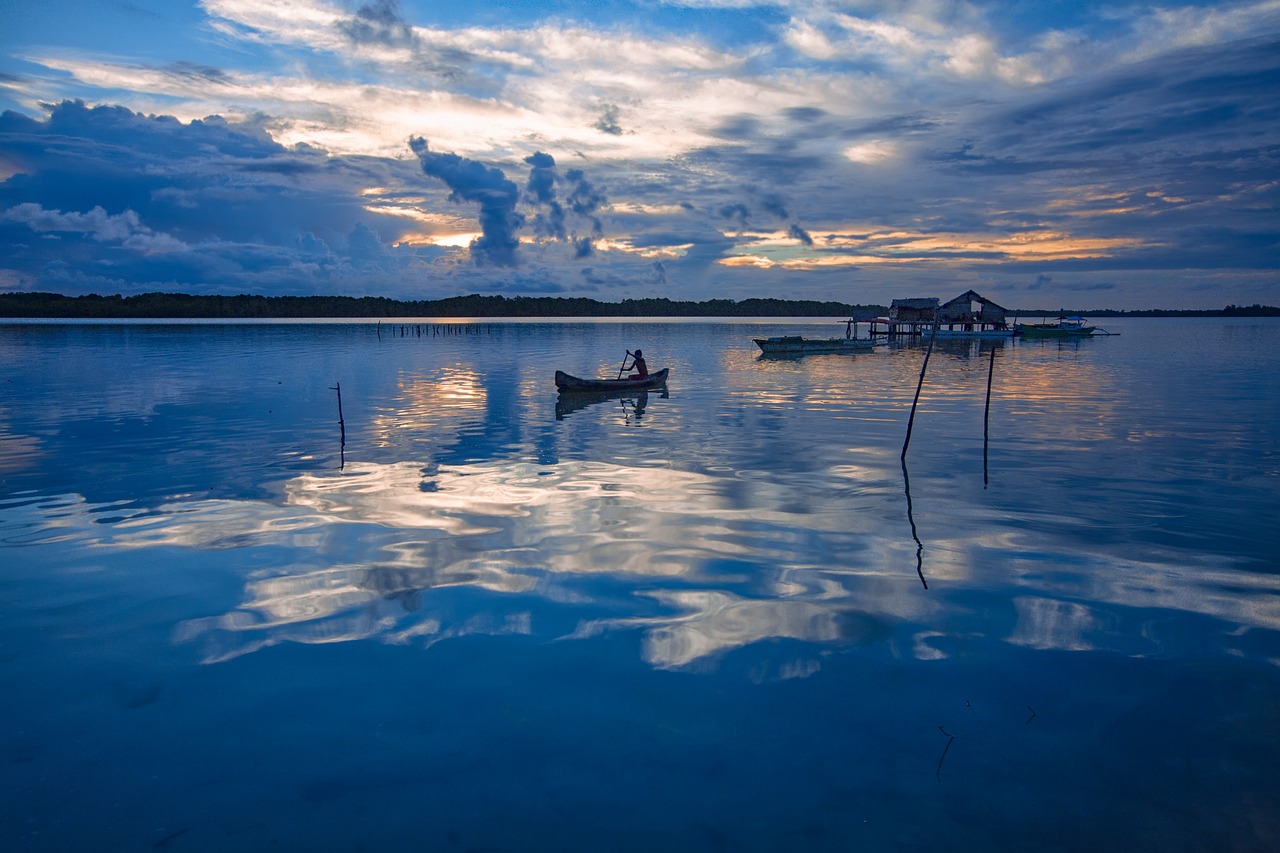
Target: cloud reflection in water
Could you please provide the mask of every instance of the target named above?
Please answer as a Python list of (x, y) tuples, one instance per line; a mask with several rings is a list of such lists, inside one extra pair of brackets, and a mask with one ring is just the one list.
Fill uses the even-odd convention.
[[(185, 620), (174, 631), (178, 641), (197, 641), (207, 662), (225, 660), (282, 642), (329, 643), (367, 639), (427, 645), (471, 633), (583, 640), (619, 630), (642, 633), (641, 656), (655, 668), (684, 668), (705, 664), (730, 651), (773, 638), (834, 647), (888, 642), (896, 654), (937, 660), (978, 635), (1026, 648), (1075, 650), (1115, 648), (1142, 655), (1161, 651), (1160, 612), (1200, 613), (1239, 628), (1217, 633), (1226, 652), (1253, 628), (1280, 628), (1274, 577), (1205, 564), (1172, 574), (1168, 566), (1189, 555), (1151, 551), (1139, 559), (1080, 555), (1077, 570), (1066, 571), (1035, 524), (1010, 526), (997, 543), (958, 529), (941, 538), (926, 520), (928, 590), (921, 589), (914, 573), (914, 553), (892, 483), (875, 481), (873, 469), (851, 465), (833, 478), (850, 486), (818, 512), (803, 499), (804, 483), (591, 461), (551, 463), (490, 463), (453, 466), (353, 463), (345, 470), (303, 474), (283, 483), (282, 501), (202, 500), (171, 502), (128, 517), (74, 496), (9, 509), (8, 542), (42, 532), (97, 548), (213, 550), (254, 549), (252, 574), (244, 578), (242, 603), (226, 613)], [(990, 588), (1012, 592), (1012, 608), (998, 608), (975, 629), (968, 596)], [(820, 664), (811, 657), (785, 663), (791, 676), (809, 674)]]
[[(847, 590), (835, 577), (803, 577), (794, 560), (813, 549), (814, 524), (826, 523), (838, 535), (839, 519), (806, 517), (807, 532), (801, 533), (792, 514), (795, 500), (776, 484), (752, 483), (752, 501), (742, 502), (734, 480), (668, 468), (624, 466), (595, 462), (435, 467), (406, 462), (393, 464), (354, 463), (344, 471), (301, 475), (285, 484), (285, 508), (263, 508), (267, 514), (303, 509), (291, 522), (253, 525), (258, 543), (303, 546), (302, 554), (338, 557), (341, 563), (316, 566), (296, 562), (273, 576), (248, 580), (245, 601), (232, 613), (185, 622), (178, 638), (209, 642), (209, 660), (221, 660), (278, 642), (331, 642), (379, 636), (391, 642), (432, 641), (465, 633), (533, 633), (529, 601), (595, 610), (573, 636), (590, 637), (610, 628), (646, 628), (646, 660), (657, 666), (683, 666), (699, 658), (769, 637), (789, 637), (822, 644), (848, 635), (842, 614), (852, 609)], [(519, 598), (514, 612), (463, 617), (452, 625), (424, 597), (451, 587), (467, 587)], [(632, 619), (598, 615), (603, 595), (593, 586), (602, 579), (628, 584), (646, 600), (671, 613)], [(173, 516), (172, 544), (194, 545), (192, 533), (209, 544), (218, 519)], [(226, 512), (236, 526), (245, 520), (242, 508)], [(504, 604), (489, 597), (485, 606), (500, 612)]]

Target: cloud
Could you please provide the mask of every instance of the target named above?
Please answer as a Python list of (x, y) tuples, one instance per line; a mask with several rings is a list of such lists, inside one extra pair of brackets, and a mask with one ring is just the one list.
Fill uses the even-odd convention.
[(759, 203), (765, 211), (781, 219), (786, 219), (790, 217), (784, 201), (781, 195), (775, 192), (765, 192), (760, 195)]
[(168, 289), (258, 292), (378, 292), (412, 294), (416, 278), (410, 271), (439, 261), (440, 253), (429, 247), (393, 246), (399, 226), (366, 210), (366, 188), (402, 184), (412, 173), (406, 164), (354, 160), (338, 161), (311, 150), (290, 151), (271, 141), (258, 122), (233, 123), (217, 117), (183, 123), (167, 117), (144, 116), (125, 109), (68, 102), (50, 107), (47, 121), (37, 121), (9, 112), (0, 117), (0, 158), (12, 165), (13, 174), (0, 184), (0, 266), (6, 280), (23, 280), (53, 289), (138, 291)]
[(374, 43), (395, 46), (413, 45), (415, 39), (412, 27), (401, 17), (399, 0), (375, 0), (358, 8), (352, 18), (337, 21), (335, 26), (357, 43), (362, 44)]
[(596, 215), (598, 209), (608, 201), (605, 194), (587, 179), (582, 169), (570, 169), (565, 174), (566, 181), (572, 186), (566, 202), (573, 213), (589, 222), (592, 235), (598, 236), (603, 233), (602, 222)]
[(136, 212), (127, 210), (120, 214), (110, 215), (100, 205), (85, 213), (47, 210), (37, 203), (23, 203), (3, 212), (3, 218), (12, 222), (20, 222), (37, 232), (81, 233), (99, 242), (123, 242), (136, 235), (149, 235), (154, 233), (142, 225)]
[(606, 104), (601, 107), (600, 116), (593, 126), (598, 130), (611, 135), (622, 135), (624, 131), (618, 121), (620, 113), (618, 105)]
[(542, 152), (536, 152), (523, 160), (531, 167), (526, 190), (527, 195), (536, 206), (547, 206), (547, 212), (539, 212), (535, 215), (534, 224), (535, 233), (539, 236), (555, 239), (566, 239), (566, 216), (564, 208), (556, 199), (556, 183), (558, 179), (554, 157)]
[(479, 205), (479, 219), (482, 235), (470, 244), (471, 255), (477, 264), (494, 264), (500, 266), (514, 266), (517, 262), (518, 230), (525, 220), (515, 209), (520, 196), (517, 186), (507, 178), (501, 170), (454, 154), (430, 151), (427, 139), (412, 138), (409, 147), (417, 155), (426, 174), (444, 181), (451, 189), (450, 200), (471, 202)]
[[(1194, 270), (1213, 271), (1219, 294), (1240, 283), (1236, 302), (1266, 301), (1277, 288), (1274, 90), (1280, 75), (1280, 14), (1271, 0), (1165, 6), (1052, 4), (1015, 14), (988, 3), (761, 4), (731, 0), (655, 5), (639, 25), (609, 7), (575, 21), (528, 6), (510, 9), (500, 23), (480, 8), (435, 9), (385, 0), (206, 0), (200, 6), (218, 40), (163, 41), (181, 61), (29, 46), (0, 87), (0, 99), (49, 114), (44, 122), (14, 112), (0, 116), (0, 212), (37, 204), (0, 221), (0, 280), (112, 281), (265, 287), (517, 292), (523, 286), (581, 288), (580, 261), (590, 258), (594, 288), (617, 280), (705, 296), (766, 295), (772, 286), (812, 288), (814, 295), (849, 295), (853, 268), (858, 301), (884, 300), (974, 276), (1023, 284), (1044, 275), (1043, 295), (1095, 283), (1115, 284), (1115, 299), (1196, 285)], [(425, 160), (404, 149), (408, 138), (432, 140)], [(30, 223), (54, 219), (86, 230), (35, 230)], [(58, 103), (65, 92), (123, 106)]]
[(718, 213), (721, 218), (734, 221), (740, 229), (745, 229), (749, 223), (750, 217), (750, 210), (743, 204), (737, 203), (723, 205), (719, 208)]

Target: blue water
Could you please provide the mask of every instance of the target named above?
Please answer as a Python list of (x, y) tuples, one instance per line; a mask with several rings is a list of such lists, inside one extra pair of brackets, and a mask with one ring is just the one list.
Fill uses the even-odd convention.
[[(1074, 342), (938, 343), (930, 356), (904, 466), (901, 455), (925, 347), (769, 361), (756, 353), (753, 334), (840, 335), (843, 324), (790, 321), (366, 323), (0, 325), (0, 842), (3, 850), (816, 850), (1266, 850), (1280, 847), (1280, 321), (1129, 319), (1102, 323), (1119, 335)], [(551, 374), (615, 375), (628, 347), (673, 373), (666, 394), (558, 401)]]

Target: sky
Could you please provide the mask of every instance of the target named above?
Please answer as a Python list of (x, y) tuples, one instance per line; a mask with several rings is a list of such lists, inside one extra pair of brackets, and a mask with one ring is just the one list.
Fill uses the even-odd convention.
[(0, 0), (0, 292), (340, 295), (430, 299), (469, 294), (689, 300), (775, 298), (887, 304), (891, 299), (978, 292), (1008, 308), (1197, 309), (1280, 301), (1280, 0), (1058, 2), (917, 0), (512, 0), (465, 3), (418, 0)]

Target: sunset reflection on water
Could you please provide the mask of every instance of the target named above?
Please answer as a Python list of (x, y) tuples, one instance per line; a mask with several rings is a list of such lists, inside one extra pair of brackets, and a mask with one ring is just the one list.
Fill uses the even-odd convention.
[[(941, 342), (932, 352), (905, 460), (904, 431), (926, 350), (917, 343), (860, 355), (765, 360), (751, 349), (759, 324), (507, 324), (483, 335), (379, 340), (368, 326), (135, 333), (21, 330), (26, 369), (4, 377), (13, 400), (0, 409), (0, 531), (6, 616), (0, 666), (15, 698), (5, 782), (47, 831), (67, 809), (92, 813), (101, 798), (46, 779), (88, 779), (134, 809), (159, 802), (183, 815), (213, 789), (251, 847), (267, 849), (280, 822), (311, 827), (319, 812), (341, 814), (361, 831), (328, 828), (347, 850), (427, 801), (440, 804), (433, 840), (455, 831), (517, 850), (521, 827), (568, 802), (593, 801), (612, 818), (569, 822), (570, 850), (619, 845), (613, 819), (646, 828), (657, 809), (695, 840), (699, 825), (783, 827), (761, 849), (805, 847), (809, 825), (831, 828), (826, 849), (854, 849), (875, 817), (870, 849), (894, 848), (906, 827), (965, 849), (988, 849), (969, 817), (978, 808), (1008, 826), (1050, 807), (1107, 815), (1107, 834), (1139, 848), (1155, 813), (1200, 841), (1222, 838), (1222, 824), (1267, 826), (1276, 743), (1267, 733), (1280, 667), (1280, 573), (1271, 536), (1255, 521), (1280, 507), (1275, 391), (1251, 378), (1280, 368), (1280, 346), (1222, 352), (1170, 325), (1133, 322), (1118, 337), (1059, 345)], [(550, 380), (555, 368), (608, 375), (610, 355), (636, 344), (673, 375), (664, 393), (560, 400)], [(210, 844), (232, 830), (185, 816)], [(476, 802), (521, 818), (508, 830)], [(1040, 835), (1035, 820), (1016, 836), (1023, 848)], [(1128, 808), (1136, 775), (1145, 781), (1140, 807)], [(828, 336), (830, 328), (796, 323), (785, 328)], [(1081, 850), (1099, 838), (1068, 827)], [(681, 805), (651, 797), (678, 786)], [(924, 798), (939, 806), (919, 823)]]

